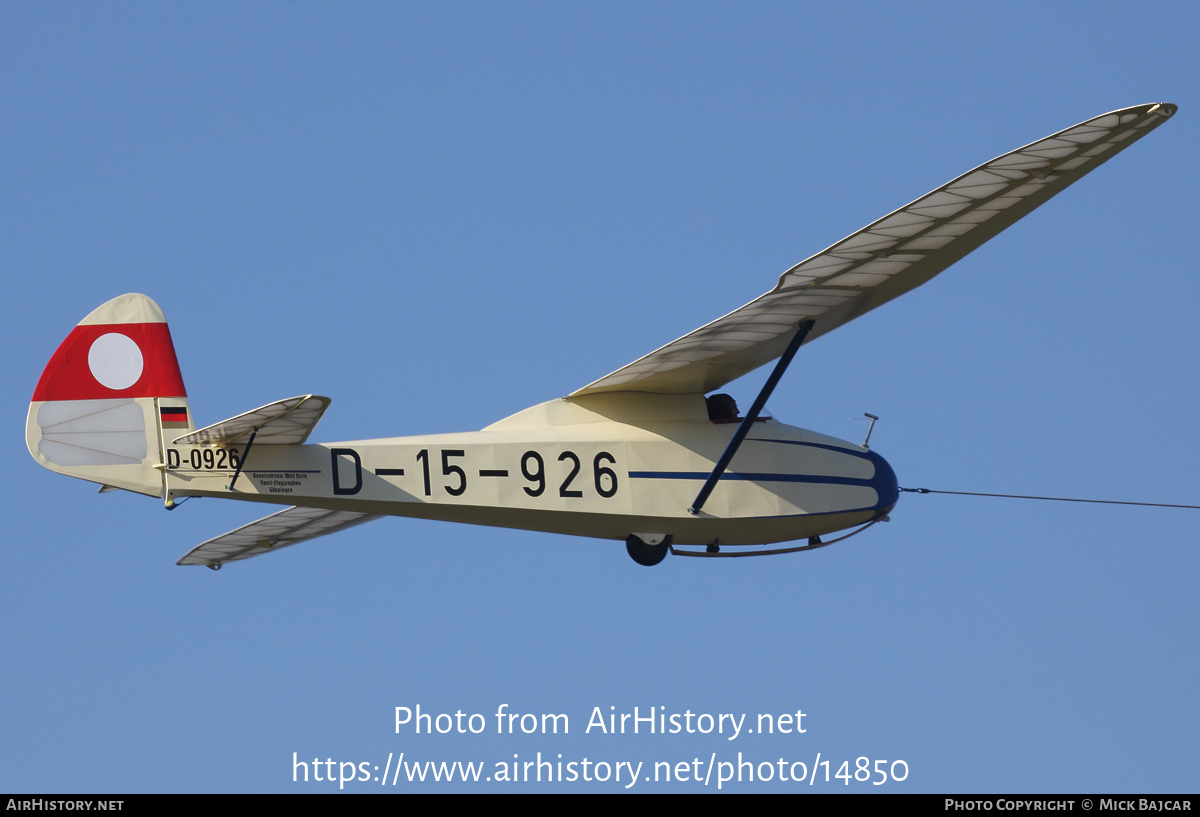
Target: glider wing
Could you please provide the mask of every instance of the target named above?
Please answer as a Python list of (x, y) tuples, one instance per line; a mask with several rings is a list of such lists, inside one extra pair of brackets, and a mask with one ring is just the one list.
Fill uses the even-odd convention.
[(177, 565), (203, 565), (213, 567), (226, 562), (238, 561), (352, 527), (381, 517), (377, 515), (303, 507), (290, 507), (198, 545), (182, 557)]
[(224, 445), (245, 444), (253, 431), (257, 429), (255, 444), (296, 445), (303, 444), (332, 401), (327, 397), (312, 395), (305, 395), (279, 401), (179, 437), (174, 440), (176, 445), (201, 444)]
[(816, 322), (805, 343), (921, 285), (1158, 126), (1178, 110), (1174, 104), (1160, 103), (1130, 107), (1099, 116), (985, 163), (784, 272), (773, 291), (575, 392), (570, 397), (613, 391), (676, 393), (706, 393), (781, 356), (799, 323), (812, 318)]

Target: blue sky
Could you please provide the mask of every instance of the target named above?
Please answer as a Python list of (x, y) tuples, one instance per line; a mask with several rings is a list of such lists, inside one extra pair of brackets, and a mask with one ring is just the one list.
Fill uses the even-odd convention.
[[(871, 440), (905, 486), (1199, 504), (1195, 308), (1200, 289), (1189, 244), (1198, 212), (1196, 8), (1191, 4), (707, 4), (6, 4), (0, 8), (0, 254), (5, 272), (3, 382), (5, 559), (0, 595), (0, 789), (35, 791), (325, 791), (331, 784), (293, 784), (292, 756), (379, 764), (403, 750), (407, 760), (528, 761), (537, 753), (597, 761), (796, 760), (904, 759), (911, 773), (897, 791), (1195, 791), (1200, 687), (1197, 512), (904, 495), (888, 523), (834, 548), (772, 560), (668, 560), (653, 570), (633, 565), (620, 543), (391, 518), (216, 572), (174, 565), (191, 545), (259, 517), (261, 508), (203, 499), (166, 514), (157, 501), (51, 475), (28, 457), (21, 431), (33, 385), (60, 340), (92, 308), (124, 291), (150, 294), (167, 313), (197, 421), (207, 424), (276, 399), (314, 391), (335, 400), (314, 437), (324, 441), (468, 430), (573, 390), (767, 291), (784, 269), (983, 161), (1110, 109), (1159, 100), (1180, 105), (1176, 118), (927, 285), (804, 348), (768, 406), (781, 421), (857, 441), (866, 410), (882, 417)], [(622, 712), (806, 713), (804, 735), (584, 735), (595, 706)], [(569, 736), (394, 734), (395, 706), (437, 713), (562, 712), (571, 716)], [(729, 389), (747, 405), (767, 374), (759, 370)], [(561, 791), (617, 791), (618, 784), (577, 782)], [(638, 783), (639, 790), (693, 790), (698, 784)], [(773, 780), (731, 790), (801, 789)], [(832, 779), (807, 789), (866, 791)]]

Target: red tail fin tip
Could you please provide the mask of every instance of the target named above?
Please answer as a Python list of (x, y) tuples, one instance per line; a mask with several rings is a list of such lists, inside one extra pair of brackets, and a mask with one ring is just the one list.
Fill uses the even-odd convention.
[(58, 348), (45, 369), (32, 397), (33, 402), (114, 398), (169, 397), (187, 397), (169, 330), (161, 310), (153, 300), (141, 294), (126, 294), (118, 297), (97, 308), (79, 323)]

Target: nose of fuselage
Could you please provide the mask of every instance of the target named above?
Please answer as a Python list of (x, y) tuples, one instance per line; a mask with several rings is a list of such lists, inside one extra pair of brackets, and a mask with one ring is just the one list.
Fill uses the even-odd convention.
[(894, 471), (886, 460), (874, 451), (867, 451), (867, 456), (874, 466), (874, 475), (870, 482), (877, 495), (877, 503), (875, 509), (881, 513), (886, 513), (897, 503), (899, 492), (898, 482)]

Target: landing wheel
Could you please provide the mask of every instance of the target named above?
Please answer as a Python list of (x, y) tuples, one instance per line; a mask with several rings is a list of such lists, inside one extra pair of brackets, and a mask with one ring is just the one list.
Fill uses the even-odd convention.
[(659, 564), (667, 555), (672, 538), (668, 536), (658, 545), (649, 545), (636, 535), (631, 534), (626, 538), (627, 551), (632, 559), (641, 566), (653, 566)]

